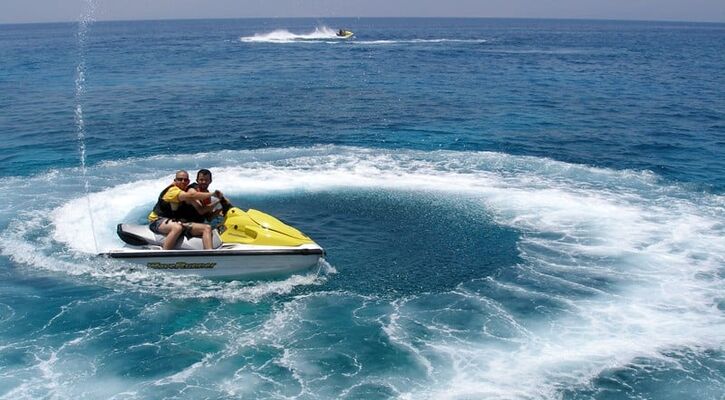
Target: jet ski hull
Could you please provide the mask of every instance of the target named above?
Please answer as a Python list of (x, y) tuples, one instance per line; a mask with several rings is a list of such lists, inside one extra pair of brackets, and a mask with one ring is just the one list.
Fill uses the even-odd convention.
[(318, 265), (320, 260), (324, 255), (324, 250), (303, 233), (270, 215), (251, 209), (246, 211), (233, 207), (227, 211), (222, 225), (212, 231), (212, 249), (204, 250), (201, 238), (181, 235), (171, 250), (162, 250), (165, 236), (151, 231), (148, 225), (130, 224), (118, 224), (117, 233), (120, 239), (126, 243), (125, 247), (100, 254), (105, 257), (121, 260), (148, 268), (183, 275), (195, 275), (216, 278), (245, 279), (260, 278), (274, 278), (304, 272)]
[(100, 255), (106, 257), (121, 260), (148, 268), (183, 275), (195, 275), (213, 278), (233, 278), (238, 279), (271, 278), (281, 277), (307, 271), (317, 266), (324, 253), (320, 247), (315, 245), (306, 245), (294, 248), (253, 248), (241, 246), (235, 246), (210, 250), (167, 250), (143, 248), (127, 248), (115, 250)]

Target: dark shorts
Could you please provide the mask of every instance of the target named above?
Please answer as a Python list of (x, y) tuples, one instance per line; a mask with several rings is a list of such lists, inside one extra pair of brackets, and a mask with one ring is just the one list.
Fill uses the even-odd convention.
[(150, 223), (149, 227), (152, 232), (163, 235), (165, 233), (160, 232), (159, 229), (160, 225), (168, 221), (168, 218), (164, 218), (162, 217)]

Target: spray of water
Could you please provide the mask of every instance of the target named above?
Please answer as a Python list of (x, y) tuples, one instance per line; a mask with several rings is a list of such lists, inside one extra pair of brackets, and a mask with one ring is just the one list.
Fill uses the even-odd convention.
[(87, 0), (79, 18), (78, 31), (77, 35), (78, 39), (78, 65), (76, 70), (75, 89), (76, 87), (75, 96), (76, 100), (75, 115), (76, 128), (80, 159), (81, 169), (81, 174), (84, 184), (84, 188), (91, 225), (95, 249), (98, 250), (98, 245), (96, 240), (95, 227), (90, 199), (90, 186), (87, 174), (86, 161), (85, 128), (82, 104), (85, 91), (85, 81), (86, 65), (85, 60), (86, 42), (89, 26), (93, 21), (93, 17), (95, 8), (95, 4), (93, 0)]

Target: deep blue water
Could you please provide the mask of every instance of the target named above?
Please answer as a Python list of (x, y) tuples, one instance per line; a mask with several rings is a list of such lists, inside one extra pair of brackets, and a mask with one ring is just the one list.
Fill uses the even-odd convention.
[[(165, 21), (0, 25), (0, 176), (3, 180), (0, 223), (0, 397), (43, 398), (554, 399), (722, 399), (725, 388), (725, 34), (724, 24), (592, 21), (462, 19), (249, 19), (233, 20)], [(213, 170), (216, 186), (241, 206), (263, 209), (295, 225), (327, 249), (326, 262), (318, 272), (277, 281), (212, 281), (137, 270), (92, 255), (121, 245), (114, 232), (117, 222), (142, 220), (175, 169)], [(351, 41), (333, 37), (340, 26), (357, 32)], [(83, 145), (87, 170), (80, 168)]]

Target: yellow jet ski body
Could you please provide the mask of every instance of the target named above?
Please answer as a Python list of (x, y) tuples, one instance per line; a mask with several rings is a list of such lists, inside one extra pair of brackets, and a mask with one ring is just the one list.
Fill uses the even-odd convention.
[(254, 209), (250, 209), (246, 212), (236, 207), (232, 207), (227, 212), (223, 223), (219, 228), (220, 236), (223, 243), (236, 243), (260, 245), (281, 246), (299, 246), (305, 244), (311, 244), (315, 242), (298, 230), (286, 224), (274, 217), (270, 215)]
[(341, 30), (336, 33), (337, 37), (344, 38), (346, 39), (352, 37), (354, 34), (354, 32), (347, 30)]

